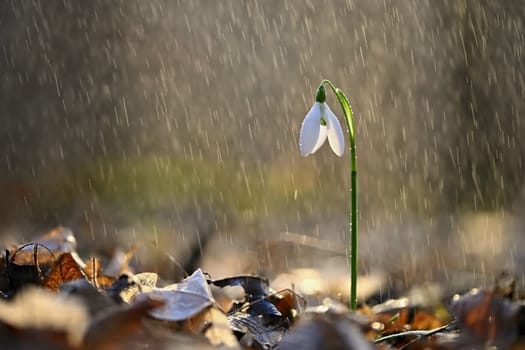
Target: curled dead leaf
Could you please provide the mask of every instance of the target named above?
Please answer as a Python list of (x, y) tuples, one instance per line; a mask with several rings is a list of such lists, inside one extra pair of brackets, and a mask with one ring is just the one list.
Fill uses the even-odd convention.
[(484, 346), (494, 345), (498, 348), (508, 348), (517, 338), (520, 313), (521, 307), (517, 304), (513, 303), (507, 298), (493, 291), (474, 289), (472, 291), (462, 296), (455, 296), (450, 308), (452, 313), (456, 318), (460, 328), (463, 332), (461, 341), (467, 344), (484, 344)]
[(151, 294), (166, 301), (166, 306), (151, 311), (150, 316), (155, 319), (169, 321), (180, 321), (189, 319), (210, 306), (214, 304), (214, 302), (207, 280), (202, 271), (198, 269), (189, 277), (180, 283), (161, 288), (153, 289)]

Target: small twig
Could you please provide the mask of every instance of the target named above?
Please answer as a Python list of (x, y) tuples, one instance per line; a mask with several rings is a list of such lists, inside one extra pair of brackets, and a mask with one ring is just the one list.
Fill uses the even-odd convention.
[(93, 285), (97, 288), (99, 288), (97, 277), (98, 277), (97, 274), (96, 263), (97, 263), (95, 258), (94, 255), (91, 259), (92, 265), (91, 277), (92, 281), (91, 281)]
[[(38, 279), (41, 281), (43, 280), (43, 276), (42, 273), (38, 259), (38, 247), (41, 246), (47, 250), (49, 251), (54, 262), (54, 256), (53, 251), (46, 246), (46, 245), (39, 243), (28, 243), (19, 247), (15, 250), (13, 254), (8, 260), (9, 263), (14, 263), (14, 260), (17, 254), (25, 248), (29, 246), (33, 245), (33, 261), (35, 265), (34, 265), (36, 270)], [(7, 264), (7, 267), (9, 267), (9, 264)], [(9, 277), (9, 271), (8, 273), (8, 279)]]
[(378, 343), (402, 337), (409, 336), (416, 336), (417, 338), (411, 341), (399, 349), (401, 350), (405, 348), (412, 343), (425, 337), (428, 337), (445, 330), (451, 326), (455, 322), (452, 322), (444, 326), (431, 330), (427, 331), (417, 330), (413, 331), (409, 331), (393, 334), (376, 339), (373, 343)]

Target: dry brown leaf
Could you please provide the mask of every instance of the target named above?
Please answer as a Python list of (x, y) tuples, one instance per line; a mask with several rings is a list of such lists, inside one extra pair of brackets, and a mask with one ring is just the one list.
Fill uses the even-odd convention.
[(45, 275), (47, 275), (54, 264), (60, 255), (66, 252), (71, 252), (75, 254), (76, 246), (76, 240), (72, 233), (68, 228), (58, 227), (42, 237), (38, 238), (33, 242), (21, 245), (14, 249), (6, 251), (6, 272), (8, 279), (8, 288), (17, 290), (25, 285), (30, 284), (40, 285)]
[(147, 293), (151, 292), (157, 283), (158, 277), (157, 273), (145, 272), (140, 274), (132, 275), (124, 275), (120, 276), (118, 280), (116, 280), (108, 290), (109, 293), (127, 303), (130, 303), (137, 294), (142, 293)]
[(59, 259), (55, 264), (51, 271), (46, 277), (42, 285), (45, 288), (58, 292), (60, 289), (60, 287), (63, 283), (80, 279), (86, 278), (86, 277), (81, 268), (72, 256), (71, 253), (66, 253), (61, 255)]
[(101, 288), (104, 288), (102, 289), (108, 288), (114, 283), (116, 279), (112, 277), (101, 275), (103, 276), (98, 276), (96, 279), (96, 285)]
[(85, 279), (79, 279), (74, 281), (63, 283), (60, 288), (60, 293), (74, 296), (80, 300), (82, 300), (85, 306), (87, 307), (90, 314), (92, 316), (104, 311), (109, 308), (116, 305), (116, 301), (105, 292), (96, 287), (87, 280)]
[(84, 346), (83, 349), (115, 349), (117, 344), (135, 333), (138, 329), (142, 328), (142, 318), (146, 316), (149, 311), (164, 305), (164, 301), (155, 297), (143, 294), (133, 303), (127, 307), (110, 308), (107, 312), (103, 312), (91, 321), (83, 342)]
[(469, 293), (460, 297), (456, 297), (451, 307), (451, 311), (455, 315), (459, 325), (463, 332), (461, 342), (467, 344), (484, 344), (484, 346), (492, 345), (501, 348), (507, 348), (518, 338), (518, 321), (520, 305), (511, 303), (509, 299), (491, 291), (474, 289)]
[(204, 335), (213, 346), (223, 349), (240, 349), (239, 344), (231, 329), (229, 320), (225, 314), (217, 308), (212, 306), (202, 311), (198, 314), (180, 324), (180, 329), (194, 335)]
[(411, 321), (410, 329), (415, 330), (430, 330), (438, 328), (444, 326), (444, 324), (441, 320), (425, 311), (417, 311), (413, 318), (412, 323)]
[(300, 296), (291, 289), (286, 289), (270, 295), (269, 299), (275, 306), (280, 313), (291, 323), (298, 317), (303, 313), (306, 306), (306, 301)]
[(382, 331), (382, 335), (386, 335), (400, 332), (408, 330), (407, 325), (409, 319), (410, 313), (408, 308), (404, 308), (396, 312), (386, 313), (374, 315), (371, 317), (377, 322), (383, 323), (384, 327)]
[(90, 282), (94, 285), (101, 288), (106, 288), (112, 285), (116, 278), (113, 277), (102, 275), (102, 270), (100, 260), (95, 257), (91, 257), (93, 258), (89, 259), (84, 268), (85, 273)]
[(210, 307), (205, 313), (204, 320), (210, 325), (204, 333), (204, 334), (213, 346), (223, 349), (239, 349), (240, 347), (238, 342), (231, 329), (230, 323), (226, 315), (221, 311), (214, 307)]
[(50, 264), (63, 253), (72, 252), (76, 251), (77, 245), (76, 239), (70, 229), (59, 226), (50, 231), (44, 235), (27, 244), (21, 245), (15, 250), (11, 251), (13, 262), (19, 265), (31, 265), (35, 264), (35, 257), (37, 258), (38, 264)]
[(279, 345), (279, 350), (293, 350), (297, 349), (308, 350), (322, 349), (345, 350), (351, 350), (355, 349), (366, 350), (376, 349), (375, 345), (372, 344), (366, 340), (356, 325), (343, 315), (329, 314), (317, 314), (313, 315), (309, 318), (301, 320), (298, 324), (297, 328), (289, 334), (285, 336)]
[[(88, 325), (89, 319), (88, 312), (84, 305), (74, 298), (63, 295), (52, 293), (43, 289), (33, 288), (27, 288), (20, 292), (12, 302), (4, 302), (0, 301), (0, 321), (5, 324), (11, 326), (15, 337), (26, 337), (25, 342), (34, 341), (35, 349), (46, 348), (46, 344), (35, 342), (47, 340), (51, 342), (49, 346), (60, 340), (62, 336), (69, 345), (76, 346), (80, 344)], [(4, 344), (0, 344), (4, 348), (9, 348)]]

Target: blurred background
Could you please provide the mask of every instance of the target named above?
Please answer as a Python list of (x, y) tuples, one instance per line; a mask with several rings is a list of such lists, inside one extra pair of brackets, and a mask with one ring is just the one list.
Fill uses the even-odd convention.
[[(525, 257), (522, 214), (525, 202), (523, 169), (525, 124), (521, 119), (525, 104), (525, 6), (519, 1), (371, 1), (367, 0), (285, 1), (161, 1), (20, 1), (0, 0), (0, 238), (23, 242), (60, 224), (72, 228), (82, 251), (110, 255), (116, 246), (126, 250), (137, 241), (147, 242), (138, 258), (147, 268), (168, 269), (168, 275), (180, 274), (173, 262), (190, 269), (200, 265), (218, 278), (235, 273), (259, 272), (271, 277), (294, 268), (315, 267), (328, 274), (346, 277), (349, 211), (349, 157), (337, 158), (326, 145), (314, 155), (302, 159), (298, 147), (299, 128), (322, 78), (329, 79), (349, 96), (356, 116), (359, 177), (360, 271), (363, 276), (382, 275), (385, 289), (436, 281), (452, 286), (490, 283), (503, 269), (517, 275), (522, 288)], [(338, 117), (343, 115), (331, 94), (327, 100)]]

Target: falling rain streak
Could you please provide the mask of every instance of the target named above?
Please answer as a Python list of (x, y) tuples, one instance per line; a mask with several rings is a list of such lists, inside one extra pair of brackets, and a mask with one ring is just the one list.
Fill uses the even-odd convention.
[[(455, 274), (484, 281), (504, 266), (521, 276), (524, 256), (514, 248), (522, 242), (524, 223), (520, 214), (525, 207), (524, 147), (519, 137), (525, 134), (525, 125), (520, 118), (525, 108), (524, 50), (525, 10), (519, 1), (379, 1), (360, 0), (312, 2), (281, 1), (182, 1), (114, 2), (44, 1), (20, 2), (7, 0), (0, 3), (0, 119), (0, 193), (0, 228), (4, 236), (35, 233), (56, 225), (67, 225), (96, 248), (131, 239), (153, 240), (156, 254), (184, 262), (193, 248), (207, 256), (210, 247), (247, 247), (226, 267), (237, 272), (266, 272), (265, 268), (320, 266), (325, 262), (323, 250), (281, 257), (267, 265), (269, 241), (278, 240), (281, 232), (314, 236), (346, 247), (348, 168), (323, 148), (308, 162), (299, 156), (298, 132), (320, 78), (329, 78), (348, 94), (355, 110), (358, 135), (362, 274), (385, 270), (410, 282), (430, 275), (435, 279), (455, 280)], [(208, 260), (202, 262), (210, 272), (219, 268)], [(338, 117), (342, 117), (335, 100), (328, 100)], [(334, 259), (345, 270), (344, 255)]]

